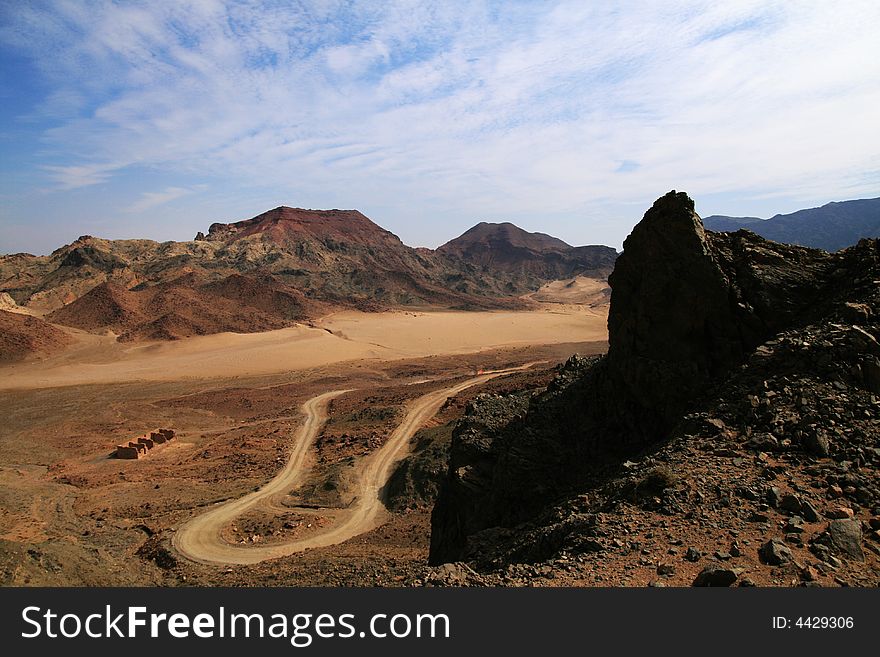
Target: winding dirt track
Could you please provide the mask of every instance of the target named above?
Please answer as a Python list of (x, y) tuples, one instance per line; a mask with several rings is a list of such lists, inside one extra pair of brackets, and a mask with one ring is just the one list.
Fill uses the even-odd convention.
[(487, 372), (450, 387), (429, 393), (412, 401), (404, 419), (391, 435), (383, 447), (364, 459), (359, 470), (355, 503), (338, 517), (338, 521), (324, 530), (304, 538), (270, 545), (234, 545), (222, 539), (221, 530), (234, 519), (257, 505), (273, 508), (272, 498), (286, 493), (301, 479), (307, 454), (327, 418), (327, 405), (332, 398), (344, 394), (346, 390), (331, 391), (310, 399), (302, 407), (305, 417), (287, 464), (270, 482), (258, 490), (238, 499), (224, 503), (192, 519), (178, 529), (171, 542), (180, 554), (193, 561), (209, 564), (251, 564), (288, 555), (310, 549), (338, 544), (377, 527), (386, 511), (382, 498), (382, 491), (390, 475), (393, 464), (406, 454), (410, 439), (425, 422), (437, 413), (446, 400), (466, 389), (505, 374), (529, 368), (536, 363), (528, 363), (520, 367)]

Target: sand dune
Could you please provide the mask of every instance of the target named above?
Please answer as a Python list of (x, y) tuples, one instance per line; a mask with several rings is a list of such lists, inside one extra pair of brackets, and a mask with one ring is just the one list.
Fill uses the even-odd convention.
[(488, 348), (530, 344), (549, 344), (565, 342), (606, 340), (607, 334), (607, 315), (603, 312), (590, 312), (583, 309), (565, 309), (560, 312), (547, 311), (525, 312), (505, 311), (493, 312), (399, 312), (376, 314), (353, 312), (341, 312), (324, 319), (320, 324), (340, 337), (390, 350), (401, 356), (422, 356), (434, 354), (468, 353)]
[(605, 312), (564, 308), (557, 312), (410, 312), (400, 311), (381, 313), (342, 312), (326, 317), (315, 326), (300, 326), (254, 334), (220, 334), (195, 337), (172, 342), (150, 342), (130, 346), (115, 342), (111, 336), (81, 335), (79, 344), (62, 354), (42, 361), (0, 368), (0, 389), (55, 387), (71, 385), (130, 382), (139, 380), (168, 381), (226, 376), (250, 376), (300, 370), (345, 361), (364, 359), (390, 360), (431, 355), (471, 353), (504, 346), (549, 344), (606, 340), (607, 333)]
[(542, 286), (539, 290), (524, 297), (530, 300), (542, 303), (563, 304), (578, 304), (592, 306), (608, 305), (610, 300), (610, 289), (606, 280), (579, 276), (569, 280), (560, 280), (552, 281)]

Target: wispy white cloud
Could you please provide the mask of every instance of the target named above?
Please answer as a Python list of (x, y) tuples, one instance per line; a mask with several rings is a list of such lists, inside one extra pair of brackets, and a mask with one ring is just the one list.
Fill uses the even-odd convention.
[(222, 183), (284, 190), (293, 204), (303, 197), (340, 200), (336, 205), (381, 206), (402, 224), (416, 207), (463, 214), (464, 220), (541, 213), (580, 212), (651, 197), (673, 187), (701, 194), (786, 195), (859, 194), (877, 191), (880, 149), (875, 113), (880, 103), (880, 48), (875, 40), (880, 8), (876, 2), (633, 2), (615, 6), (580, 2), (333, 2), (290, 4), (209, 0), (172, 3), (57, 2), (38, 6), (25, 3), (4, 9), (0, 42), (32, 56), (64, 112), (44, 132), (42, 145), (53, 163), (44, 167), (63, 189), (113, 182), (115, 173), (145, 167), (181, 175), (181, 185), (147, 192), (131, 207), (141, 212), (183, 195), (188, 174), (212, 177)]
[(131, 204), (126, 210), (131, 213), (140, 213), (145, 211), (167, 203), (197, 191), (189, 188), (177, 187), (172, 186), (160, 191), (143, 192), (138, 200)]
[(70, 190), (106, 182), (111, 176), (116, 167), (112, 165), (95, 165), (86, 164), (82, 165), (46, 165), (42, 167), (61, 190)]

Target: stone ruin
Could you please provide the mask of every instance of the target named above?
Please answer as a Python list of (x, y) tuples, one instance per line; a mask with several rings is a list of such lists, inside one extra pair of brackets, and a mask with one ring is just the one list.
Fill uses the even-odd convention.
[(128, 444), (120, 444), (115, 447), (115, 457), (121, 459), (138, 459), (156, 446), (167, 442), (171, 440), (175, 437), (175, 432), (173, 429), (161, 428), (146, 433), (128, 442)]

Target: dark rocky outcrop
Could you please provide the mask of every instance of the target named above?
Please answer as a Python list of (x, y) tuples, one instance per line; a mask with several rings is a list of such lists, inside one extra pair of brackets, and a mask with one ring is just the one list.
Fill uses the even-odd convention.
[[(855, 459), (868, 469), (880, 460), (872, 438), (880, 428), (875, 409), (880, 329), (880, 245), (870, 239), (837, 254), (770, 242), (746, 230), (726, 235), (706, 232), (687, 194), (671, 192), (658, 200), (628, 237), (610, 279), (609, 353), (603, 358), (571, 358), (545, 392), (536, 395), (477, 398), (454, 431), (448, 472), (432, 516), (431, 563), (466, 560), (480, 567), (498, 567), (511, 562), (544, 560), (567, 550), (594, 552), (607, 546), (607, 530), (596, 519), (601, 511), (623, 503), (673, 514), (705, 498), (706, 493), (681, 491), (673, 471), (661, 478), (651, 452), (686, 469), (682, 454), (692, 454), (693, 447), (680, 447), (703, 439), (736, 441), (730, 447), (714, 448), (721, 456), (772, 449), (797, 460), (822, 444), (833, 459)], [(850, 495), (862, 495), (862, 504), (880, 503), (880, 495), (866, 474), (850, 474)], [(764, 517), (755, 503), (742, 517)]]
[(823, 273), (831, 266), (831, 258), (823, 252), (771, 243), (745, 231), (729, 235), (706, 233), (688, 195), (672, 192), (657, 200), (624, 243), (624, 249), (609, 280), (613, 292), (609, 317), (608, 393), (613, 397), (627, 396), (638, 409), (634, 412), (628, 409), (623, 415), (636, 417), (636, 422), (627, 421), (627, 429), (651, 438), (672, 426), (693, 397), (738, 364), (763, 340), (796, 320), (825, 294)]
[(386, 506), (393, 511), (400, 512), (412, 509), (430, 509), (435, 502), (448, 462), (450, 433), (448, 424), (437, 427), (421, 429), (413, 439), (415, 443), (412, 453), (398, 463), (387, 483), (384, 492)]

